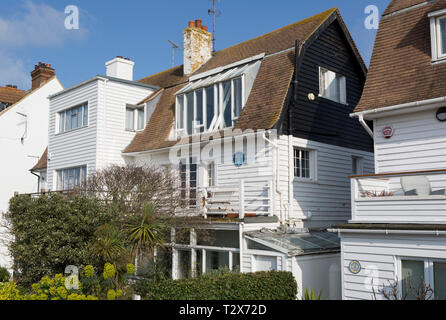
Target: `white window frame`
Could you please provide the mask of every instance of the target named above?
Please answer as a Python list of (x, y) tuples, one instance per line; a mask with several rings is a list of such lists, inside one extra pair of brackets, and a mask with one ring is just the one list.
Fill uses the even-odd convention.
[[(293, 181), (298, 182), (306, 182), (317, 183), (317, 150), (313, 149), (309, 149), (301, 146), (295, 145), (293, 148), (291, 158), (292, 156), (292, 162), (293, 166), (292, 169), (292, 173)], [(300, 150), (309, 152), (309, 156), (310, 176), (309, 178), (297, 177), (295, 174), (295, 152), (296, 150)]]
[[(337, 103), (345, 105), (348, 105), (347, 100), (347, 81), (345, 76), (341, 74), (335, 72), (327, 68), (319, 66), (319, 97), (324, 98)], [(338, 100), (334, 98), (330, 95), (324, 94), (327, 90), (329, 88), (324, 88), (324, 84), (323, 77), (324, 79), (326, 73), (330, 73), (328, 72), (335, 74), (335, 79), (340, 82), (338, 82), (338, 88), (339, 100)]]
[[(62, 134), (77, 130), (88, 127), (89, 126), (90, 114), (89, 102), (84, 102), (58, 112), (57, 111), (56, 118), (56, 134)], [(66, 129), (67, 125), (67, 115), (68, 111), (72, 112), (71, 111), (76, 109), (80, 107), (81, 107), (82, 110), (81, 115), (81, 119), (82, 125), (79, 127), (74, 128), (70, 128), (69, 130)], [(63, 129), (63, 131), (61, 125), (61, 120), (62, 116), (64, 120)], [(86, 115), (87, 117), (85, 122), (85, 109), (87, 109), (87, 111)]]
[(441, 53), (441, 37), (440, 20), (446, 19), (446, 9), (441, 10), (437, 11), (427, 14), (430, 19), (431, 46), (432, 63), (433, 62), (441, 61), (446, 59), (446, 53), (444, 54)]
[[(197, 113), (197, 91), (202, 91), (202, 98), (203, 100), (202, 105), (203, 123), (199, 126), (194, 119), (192, 125), (192, 136), (194, 135), (216, 131), (224, 129), (223, 98), (223, 83), (227, 82), (231, 82), (231, 99), (230, 103), (231, 111), (231, 126), (226, 128), (233, 128), (240, 117), (235, 115), (235, 102), (234, 81), (241, 78), (241, 93), (242, 103), (241, 110), (243, 110), (246, 103), (245, 90), (245, 73), (236, 77), (192, 90), (193, 91), (184, 92), (176, 96), (175, 119), (175, 132), (177, 137), (188, 136), (187, 128), (188, 110), (186, 95), (192, 92), (194, 99), (194, 117)], [(210, 124), (207, 119), (207, 90), (210, 87), (214, 87), (214, 117)], [(178, 125), (179, 101), (180, 97), (184, 98), (183, 105), (183, 124), (184, 128), (179, 128)], [(199, 128), (203, 128), (203, 132), (200, 132)]]
[(403, 286), (402, 277), (402, 261), (411, 261), (424, 262), (424, 280), (427, 287), (429, 285), (435, 294), (434, 264), (435, 262), (442, 263), (446, 263), (446, 259), (436, 258), (414, 257), (406, 257), (402, 256), (397, 258), (397, 266), (398, 292), (401, 298), (402, 297), (403, 289), (402, 284)]
[[(135, 132), (139, 132), (144, 130), (145, 129), (146, 121), (146, 115), (145, 106), (138, 106), (126, 105), (125, 120), (125, 129), (126, 131)], [(132, 110), (133, 116), (133, 128), (128, 128), (127, 125), (127, 112), (128, 110)], [(138, 128), (139, 122), (139, 111), (143, 111), (143, 124), (142, 128)]]
[[(54, 176), (56, 177), (55, 182), (57, 191), (61, 191), (72, 190), (72, 189), (65, 188), (65, 172), (69, 170), (73, 170), (80, 169), (80, 176), (79, 178), (81, 183), (86, 181), (88, 176), (88, 166), (86, 165), (79, 165), (81, 166), (77, 166), (65, 168), (56, 169), (55, 172)], [(60, 171), (62, 174), (62, 181), (63, 185), (61, 188), (59, 181), (59, 175)], [(74, 183), (74, 187), (78, 186), (78, 184)], [(83, 175), (84, 171), (83, 169), (85, 169), (85, 176), (84, 173)]]

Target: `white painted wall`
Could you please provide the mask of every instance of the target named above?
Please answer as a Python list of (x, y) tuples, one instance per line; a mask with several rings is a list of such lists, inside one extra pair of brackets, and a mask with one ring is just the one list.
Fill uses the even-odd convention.
[[(367, 234), (363, 233), (359, 234), (342, 233), (342, 253), (343, 291), (343, 299), (350, 300), (369, 300), (373, 299), (372, 280), (375, 287), (382, 288), (383, 285), (389, 286), (389, 281), (394, 282), (399, 270), (398, 259), (403, 258), (421, 258), (446, 259), (446, 236), (401, 235)], [(352, 260), (356, 260), (360, 262), (362, 269), (360, 273), (355, 275), (350, 272), (348, 266)]]
[[(56, 96), (51, 99), (49, 130), (49, 156), (47, 178), (49, 188), (55, 191), (57, 182), (54, 177), (58, 169), (87, 165), (88, 175), (99, 169), (104, 168), (112, 164), (124, 164), (121, 153), (134, 137), (135, 132), (125, 131), (126, 104), (136, 104), (155, 91), (150, 88), (111, 80), (97, 79)], [(89, 113), (88, 126), (86, 127), (59, 134), (56, 130), (57, 113), (86, 102), (89, 106)]]
[[(350, 176), (352, 175), (352, 156), (363, 158), (363, 174), (374, 174), (374, 158), (372, 153), (358, 150), (340, 147), (308, 140), (285, 136), (281, 136), (278, 142), (279, 146), (280, 178), (280, 189), (284, 195), (284, 206), (290, 205), (289, 219), (299, 222), (303, 220), (303, 226), (310, 228), (316, 228), (327, 227), (347, 221), (351, 218)], [(315, 161), (311, 163), (314, 167), (314, 181), (305, 181), (294, 178), (294, 147), (302, 148), (313, 152)], [(280, 197), (275, 197), (277, 203)]]
[[(441, 122), (436, 119), (436, 113), (437, 109), (412, 113), (382, 118), (374, 120), (376, 168), (376, 173), (404, 172), (446, 169), (446, 127), (446, 122)], [(382, 134), (382, 129), (387, 126), (392, 126), (394, 129), (394, 136), (390, 139), (385, 139)]]
[[(2, 154), (2, 164), (0, 170), (0, 213), (8, 210), (9, 199), (14, 195), (14, 192), (25, 193), (30, 193), (37, 192), (38, 181), (36, 176), (32, 175), (29, 170), (35, 165), (45, 149), (48, 142), (48, 117), (49, 103), (48, 96), (62, 90), (63, 88), (58, 79), (54, 78), (24, 98), (0, 116), (0, 147)], [(0, 245), (0, 265), (9, 265), (10, 261), (6, 254), (5, 248)], [(5, 236), (5, 231), (0, 229), (0, 239)], [(17, 112), (27, 115), (27, 118), (20, 116)], [(20, 140), (24, 136), (23, 144)]]

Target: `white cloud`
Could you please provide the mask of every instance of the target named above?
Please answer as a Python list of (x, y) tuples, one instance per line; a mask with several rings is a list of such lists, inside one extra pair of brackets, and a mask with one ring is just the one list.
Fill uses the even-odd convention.
[(25, 0), (22, 5), (22, 11), (19, 13), (9, 18), (0, 18), (0, 42), (3, 48), (6, 46), (12, 47), (35, 46), (41, 47), (54, 46), (59, 46), (63, 45), (65, 41), (83, 38), (88, 31), (84, 28), (77, 30), (69, 30), (65, 29), (65, 20), (66, 16), (64, 11), (59, 11), (52, 7), (46, 4), (38, 4), (34, 3), (30, 0)]
[(26, 70), (24, 63), (21, 59), (15, 59), (5, 52), (0, 49), (0, 86), (3, 86), (7, 84), (11, 84), (18, 85), (22, 89), (31, 87), (30, 70)]

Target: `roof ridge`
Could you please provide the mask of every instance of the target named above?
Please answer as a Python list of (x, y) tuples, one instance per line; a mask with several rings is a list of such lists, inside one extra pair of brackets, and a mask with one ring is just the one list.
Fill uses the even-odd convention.
[(139, 80), (136, 81), (138, 82), (142, 82), (142, 81), (152, 77), (160, 75), (167, 72), (171, 71), (175, 69), (183, 66), (183, 64), (177, 66), (161, 71), (156, 73), (143, 78)]

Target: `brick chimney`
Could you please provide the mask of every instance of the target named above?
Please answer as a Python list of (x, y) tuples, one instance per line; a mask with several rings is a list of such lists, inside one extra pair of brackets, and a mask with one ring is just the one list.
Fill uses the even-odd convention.
[(53, 76), (55, 75), (55, 69), (51, 68), (51, 65), (45, 63), (39, 62), (39, 64), (35, 65), (35, 69), (31, 72), (32, 82), (32, 90), (38, 88), (49, 79)]
[(194, 72), (205, 63), (212, 57), (212, 33), (208, 32), (207, 27), (202, 25), (202, 20), (196, 20), (194, 21), (190, 21), (188, 28), (185, 29), (183, 33), (184, 39), (184, 74), (187, 75), (191, 74)]

